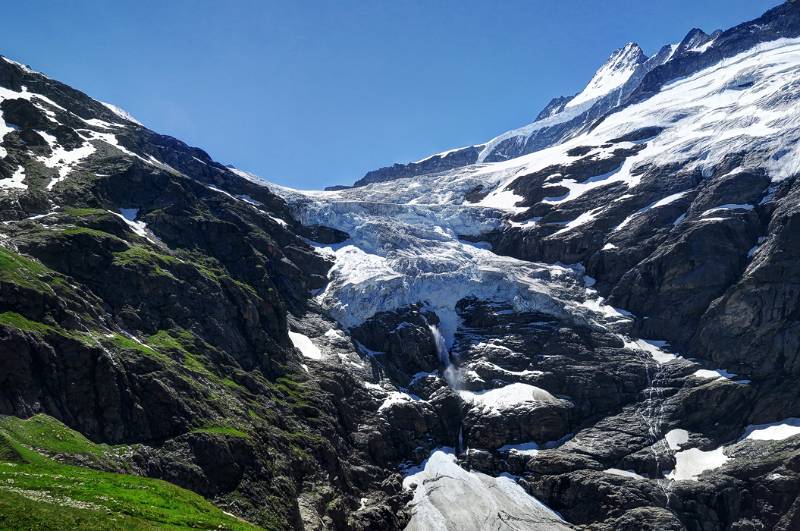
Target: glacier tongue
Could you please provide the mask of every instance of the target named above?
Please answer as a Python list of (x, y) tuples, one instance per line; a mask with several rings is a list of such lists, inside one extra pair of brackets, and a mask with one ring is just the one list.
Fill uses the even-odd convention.
[(405, 530), (410, 531), (423, 530), (430, 531), (465, 529), (526, 530), (558, 531), (570, 529), (558, 515), (529, 494), (509, 476), (492, 477), (478, 472), (469, 472), (457, 465), (455, 456), (449, 448), (435, 450), (418, 471), (404, 479), (404, 487), (414, 489), (413, 507), (414, 512), (411, 520)]
[[(566, 317), (561, 295), (581, 288), (582, 280), (573, 269), (557, 265), (535, 264), (497, 255), (477, 245), (458, 239), (461, 234), (478, 234), (502, 223), (498, 213), (492, 209), (466, 206), (404, 205), (369, 201), (372, 186), (357, 189), (362, 201), (345, 200), (339, 193), (305, 197), (283, 191), (302, 223), (326, 225), (347, 232), (352, 238), (336, 246), (318, 246), (319, 250), (335, 257), (335, 264), (329, 274), (329, 285), (316, 299), (345, 327), (354, 327), (379, 312), (394, 310), (417, 303), (425, 304), (446, 322), (452, 320), (456, 303), (466, 297), (511, 302), (518, 311), (538, 311)], [(455, 326), (444, 326), (442, 330), (447, 342), (451, 344)]]

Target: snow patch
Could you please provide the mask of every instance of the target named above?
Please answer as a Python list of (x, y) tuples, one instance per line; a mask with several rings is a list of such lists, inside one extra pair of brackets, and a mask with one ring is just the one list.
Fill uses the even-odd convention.
[(506, 453), (533, 456), (538, 454), (540, 450), (538, 444), (534, 442), (527, 442), (529, 443), (511, 444), (505, 445), (496, 450), (501, 453)]
[(636, 479), (641, 480), (647, 479), (633, 471), (629, 470), (623, 470), (615, 468), (609, 468), (602, 471), (607, 474), (630, 478)]
[(401, 403), (408, 403), (413, 402), (420, 401), (420, 397), (403, 392), (393, 391), (395, 392), (390, 392), (388, 396), (384, 401), (378, 408), (378, 412), (384, 411), (385, 409), (390, 408), (395, 405)]
[(29, 187), (24, 183), (25, 177), (25, 170), (23, 166), (19, 166), (15, 172), (11, 177), (4, 179), (0, 179), (0, 189), (16, 189), (25, 190)]
[(735, 378), (736, 374), (731, 373), (723, 369), (707, 370), (709, 369), (701, 369), (694, 372), (692, 376), (702, 379), (720, 379), (720, 378), (728, 380)]
[(140, 126), (144, 125), (136, 119), (129, 113), (123, 109), (115, 105), (105, 102), (99, 102), (111, 111), (116, 115), (121, 118), (127, 121), (131, 122)]
[(147, 224), (143, 221), (136, 221), (136, 217), (138, 216), (139, 209), (133, 208), (121, 208), (118, 214), (110, 210), (110, 212), (123, 220), (131, 229), (134, 233), (144, 238), (150, 239), (146, 231)]
[(312, 359), (319, 360), (323, 358), (323, 355), (320, 349), (314, 344), (310, 338), (300, 333), (289, 331), (289, 337), (294, 346), (301, 352), (303, 356)]
[(668, 346), (668, 342), (661, 340), (638, 339), (634, 341), (625, 340), (625, 347), (637, 350), (641, 350), (649, 353), (654, 360), (660, 364), (664, 364), (679, 358), (677, 355), (661, 350)]
[(672, 450), (679, 450), (681, 446), (688, 442), (689, 438), (689, 434), (687, 430), (681, 429), (674, 429), (665, 434), (665, 440), (668, 447)]
[(757, 440), (764, 440), (779, 441), (800, 434), (800, 418), (788, 418), (777, 422), (754, 425), (747, 425), (742, 439)]
[(458, 395), (466, 402), (486, 410), (500, 410), (514, 408), (524, 404), (533, 403), (546, 403), (550, 404), (559, 403), (558, 399), (544, 389), (523, 383), (515, 383), (503, 387), (476, 392), (460, 390)]
[(688, 480), (697, 481), (700, 474), (706, 471), (717, 469), (726, 463), (729, 459), (724, 453), (724, 447), (720, 447), (710, 451), (704, 451), (694, 448), (678, 452), (674, 455), (676, 462), (675, 469), (667, 475), (667, 478), (673, 480)]

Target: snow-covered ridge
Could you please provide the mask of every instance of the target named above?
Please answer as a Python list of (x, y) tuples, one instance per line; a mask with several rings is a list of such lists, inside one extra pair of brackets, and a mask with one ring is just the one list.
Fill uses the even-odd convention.
[(567, 103), (565, 107), (574, 107), (588, 101), (595, 100), (608, 94), (626, 83), (642, 63), (646, 61), (647, 57), (636, 43), (628, 43), (623, 47), (613, 52), (609, 59), (595, 74), (584, 90)]
[(111, 111), (118, 116), (123, 119), (141, 126), (144, 125), (140, 122), (129, 113), (123, 109), (113, 104), (101, 101), (100, 103)]

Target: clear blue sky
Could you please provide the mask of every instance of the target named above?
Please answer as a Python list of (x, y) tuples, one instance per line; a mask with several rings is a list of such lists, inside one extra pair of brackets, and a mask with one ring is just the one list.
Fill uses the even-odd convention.
[(648, 54), (682, 38), (695, 25), (709, 32), (749, 20), (781, 2), (777, 0), (505, 0), (498, 2), (463, 0), (393, 1), (140, 0), (52, 1), (30, 0), (5, 3), (2, 8), (3, 26), (0, 52), (101, 99), (122, 106), (149, 127), (205, 149), (218, 161), (234, 164), (276, 182), (299, 188), (315, 188), (338, 183), (350, 183), (372, 169), (398, 161), (415, 160), (444, 149), (482, 142), (504, 131), (528, 123), (553, 96), (577, 93), (612, 50), (636, 40)]

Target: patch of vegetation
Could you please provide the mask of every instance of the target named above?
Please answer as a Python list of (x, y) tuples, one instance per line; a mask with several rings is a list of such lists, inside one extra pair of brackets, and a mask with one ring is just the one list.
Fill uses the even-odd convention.
[(107, 446), (94, 443), (83, 436), (52, 417), (42, 414), (38, 414), (28, 419), (22, 419), (10, 416), (0, 418), (0, 433), (4, 432), (10, 438), (29, 447), (51, 453), (92, 455), (99, 456), (110, 450)]
[(103, 216), (112, 215), (106, 210), (95, 208), (78, 208), (68, 207), (63, 210), (63, 212), (70, 216), (75, 217), (84, 217)]
[(247, 433), (237, 428), (228, 426), (210, 425), (192, 430), (195, 433), (205, 433), (215, 435), (220, 435), (230, 437), (249, 439), (251, 437)]
[(0, 432), (0, 462), (15, 463), (20, 463), (24, 462), (24, 459), (16, 449), (9, 438), (4, 432)]
[(213, 281), (218, 282), (223, 278), (229, 276), (225, 268), (214, 258), (192, 250), (182, 249), (177, 252), (177, 255), (186, 262), (190, 263), (204, 276)]
[[(199, 495), (163, 481), (124, 474), (102, 472), (91, 469), (57, 463), (30, 449), (16, 437), (30, 437), (40, 432), (53, 443), (74, 445), (78, 449), (86, 449), (86, 445), (73, 436), (68, 443), (59, 440), (57, 434), (69, 429), (55, 427), (56, 420), (42, 422), (40, 418), (30, 427), (10, 433), (0, 428), (0, 528), (13, 530), (32, 529), (110, 529), (129, 530), (182, 529), (204, 529), (251, 530), (259, 528), (227, 515)], [(3, 419), (4, 423), (17, 427), (17, 423)]]
[(46, 324), (30, 320), (23, 316), (15, 312), (5, 312), (0, 315), (0, 323), (9, 326), (20, 329), (21, 330), (43, 334), (55, 331), (55, 328)]
[(0, 247), (0, 282), (6, 282), (16, 284), (41, 293), (52, 293), (52, 284), (63, 284), (62, 279), (49, 269), (40, 263), (4, 248)]
[(99, 230), (86, 227), (70, 227), (62, 230), (60, 234), (68, 236), (85, 235), (100, 239), (109, 239), (116, 240), (123, 243), (125, 241), (116, 236), (106, 232)]
[(125, 251), (114, 253), (114, 264), (119, 266), (140, 268), (149, 270), (155, 275), (168, 277), (177, 280), (173, 274), (168, 269), (181, 263), (179, 260), (171, 256), (155, 252), (141, 245), (132, 245)]
[(208, 351), (214, 348), (187, 330), (179, 329), (167, 330), (161, 330), (149, 337), (147, 343), (162, 352), (168, 352), (177, 358), (181, 359), (184, 367), (190, 371), (206, 378), (214, 384), (236, 390), (243, 391), (243, 387), (230, 378), (220, 376), (212, 370), (204, 356), (200, 354), (194, 354), (196, 350)]
[(292, 405), (306, 405), (307, 403), (305, 396), (305, 392), (302, 383), (296, 381), (287, 376), (282, 376), (277, 378), (271, 386), (278, 394), (282, 398), (289, 402)]
[(59, 327), (31, 320), (15, 312), (5, 312), (0, 315), (0, 324), (13, 327), (27, 332), (31, 332), (43, 335), (52, 333), (61, 335), (83, 343), (90, 346), (94, 345), (94, 343), (89, 335), (81, 332), (66, 330)]
[(145, 356), (152, 357), (164, 361), (171, 361), (167, 357), (154, 349), (142, 343), (123, 335), (115, 333), (106, 339), (115, 347), (122, 350), (137, 352)]

